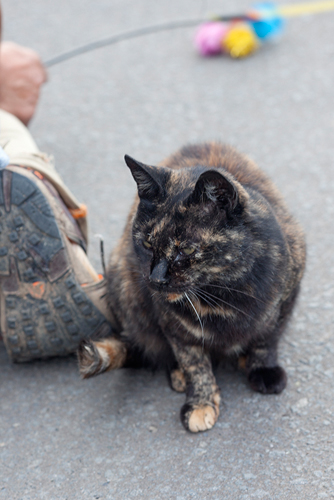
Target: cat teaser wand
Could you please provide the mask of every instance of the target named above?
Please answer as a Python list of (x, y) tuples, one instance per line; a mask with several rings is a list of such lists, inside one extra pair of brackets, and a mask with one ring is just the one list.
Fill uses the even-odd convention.
[[(269, 2), (257, 4), (245, 14), (230, 16), (217, 16), (211, 21), (201, 25), (196, 34), (195, 44), (200, 54), (204, 56), (216, 55), (224, 52), (235, 58), (246, 57), (257, 49), (262, 43), (282, 33), (286, 18), (299, 15), (317, 13), (334, 10), (334, 0), (326, 1), (278, 6)], [(124, 32), (77, 47), (43, 62), (46, 67), (52, 67), (83, 54), (130, 39), (135, 39), (152, 34), (200, 25), (204, 19), (190, 19), (186, 20), (174, 21), (148, 26)]]
[(324, 1), (318, 2), (286, 5), (280, 6), (267, 2), (257, 4), (244, 14), (231, 16), (215, 16), (212, 20), (201, 25), (198, 29), (195, 38), (195, 47), (202, 56), (214, 56), (222, 53), (230, 55), (233, 58), (244, 58), (256, 51), (263, 43), (276, 37), (282, 33), (285, 23), (285, 19), (294, 16), (324, 12), (330, 10), (334, 10), (334, 1)]

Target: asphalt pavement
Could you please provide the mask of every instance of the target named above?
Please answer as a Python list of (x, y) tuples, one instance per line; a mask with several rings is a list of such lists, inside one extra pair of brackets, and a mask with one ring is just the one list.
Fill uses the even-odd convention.
[[(136, 187), (122, 158), (126, 153), (145, 163), (156, 163), (185, 143), (216, 139), (232, 144), (255, 160), (273, 179), (307, 233), (308, 261), (299, 301), (280, 348), (280, 361), (289, 375), (288, 386), (281, 395), (265, 396), (251, 392), (243, 375), (230, 367), (221, 368), (216, 376), (222, 391), (221, 415), (213, 430), (195, 435), (184, 431), (178, 415), (185, 396), (171, 391), (164, 374), (137, 370), (118, 370), (87, 381), (80, 380), (75, 357), (14, 365), (8, 360), (4, 346), (0, 343), (0, 500), (88, 500), (92, 499), (139, 500), (272, 500), (334, 498), (334, 340), (333, 336), (334, 258), (333, 246), (334, 188), (333, 161), (334, 153), (334, 12), (291, 19), (281, 38), (241, 62), (222, 57), (203, 59), (193, 49), (194, 28), (175, 29), (128, 40), (81, 55), (50, 68), (39, 106), (30, 128), (41, 150), (55, 155), (57, 169), (78, 198), (88, 205), (90, 228), (90, 258), (100, 272), (101, 268), (96, 232), (104, 235), (107, 254), (120, 237)], [(138, 0), (6, 0), (2, 1), (4, 38), (36, 49), (44, 61), (76, 47), (126, 31), (164, 22), (205, 17), (207, 13), (243, 12), (249, 5), (247, 1), (187, 0)]]

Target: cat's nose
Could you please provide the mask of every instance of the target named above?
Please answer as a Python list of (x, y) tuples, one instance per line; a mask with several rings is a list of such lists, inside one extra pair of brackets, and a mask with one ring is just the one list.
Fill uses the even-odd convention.
[(166, 259), (161, 259), (159, 263), (154, 266), (149, 277), (149, 281), (153, 284), (158, 285), (165, 285), (169, 282), (169, 278), (167, 274), (168, 270), (168, 264)]

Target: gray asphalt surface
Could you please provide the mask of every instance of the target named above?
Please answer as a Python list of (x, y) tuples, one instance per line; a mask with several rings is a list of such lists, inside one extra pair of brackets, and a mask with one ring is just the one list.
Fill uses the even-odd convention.
[[(122, 159), (125, 152), (146, 163), (155, 163), (185, 143), (215, 139), (233, 144), (253, 158), (274, 180), (307, 233), (308, 263), (299, 303), (280, 349), (280, 358), (289, 375), (288, 387), (281, 396), (261, 396), (250, 391), (243, 376), (231, 368), (221, 369), (217, 376), (223, 399), (220, 419), (213, 430), (195, 436), (184, 431), (178, 417), (184, 396), (170, 391), (164, 374), (122, 369), (85, 382), (79, 379), (75, 357), (18, 365), (11, 364), (1, 343), (0, 347), (0, 499), (13, 500), (88, 500), (92, 499), (199, 500), (305, 499), (334, 498), (334, 373), (333, 306), (334, 284), (333, 227), (334, 205), (333, 191), (334, 121), (333, 82), (334, 73), (334, 12), (292, 19), (280, 41), (239, 62), (227, 58), (201, 59), (192, 48), (193, 29), (182, 29), (128, 41), (92, 52), (51, 68), (31, 130), (41, 149), (55, 155), (57, 168), (76, 195), (89, 206), (91, 245), (89, 254), (94, 265), (101, 270), (96, 233), (104, 234), (108, 254), (120, 235), (136, 187)], [(202, 17), (209, 12), (227, 13), (242, 11), (250, 5), (247, 1), (150, 0), (3, 0), (4, 38), (35, 48), (45, 60), (80, 45), (130, 29), (171, 20)]]

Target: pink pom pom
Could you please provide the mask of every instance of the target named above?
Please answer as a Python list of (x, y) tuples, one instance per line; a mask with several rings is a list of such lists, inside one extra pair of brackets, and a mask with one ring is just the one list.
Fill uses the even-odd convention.
[(226, 34), (230, 26), (226, 23), (220, 22), (209, 22), (200, 26), (196, 34), (194, 42), (197, 49), (200, 54), (204, 56), (209, 56), (218, 54), (222, 52), (222, 41)]

